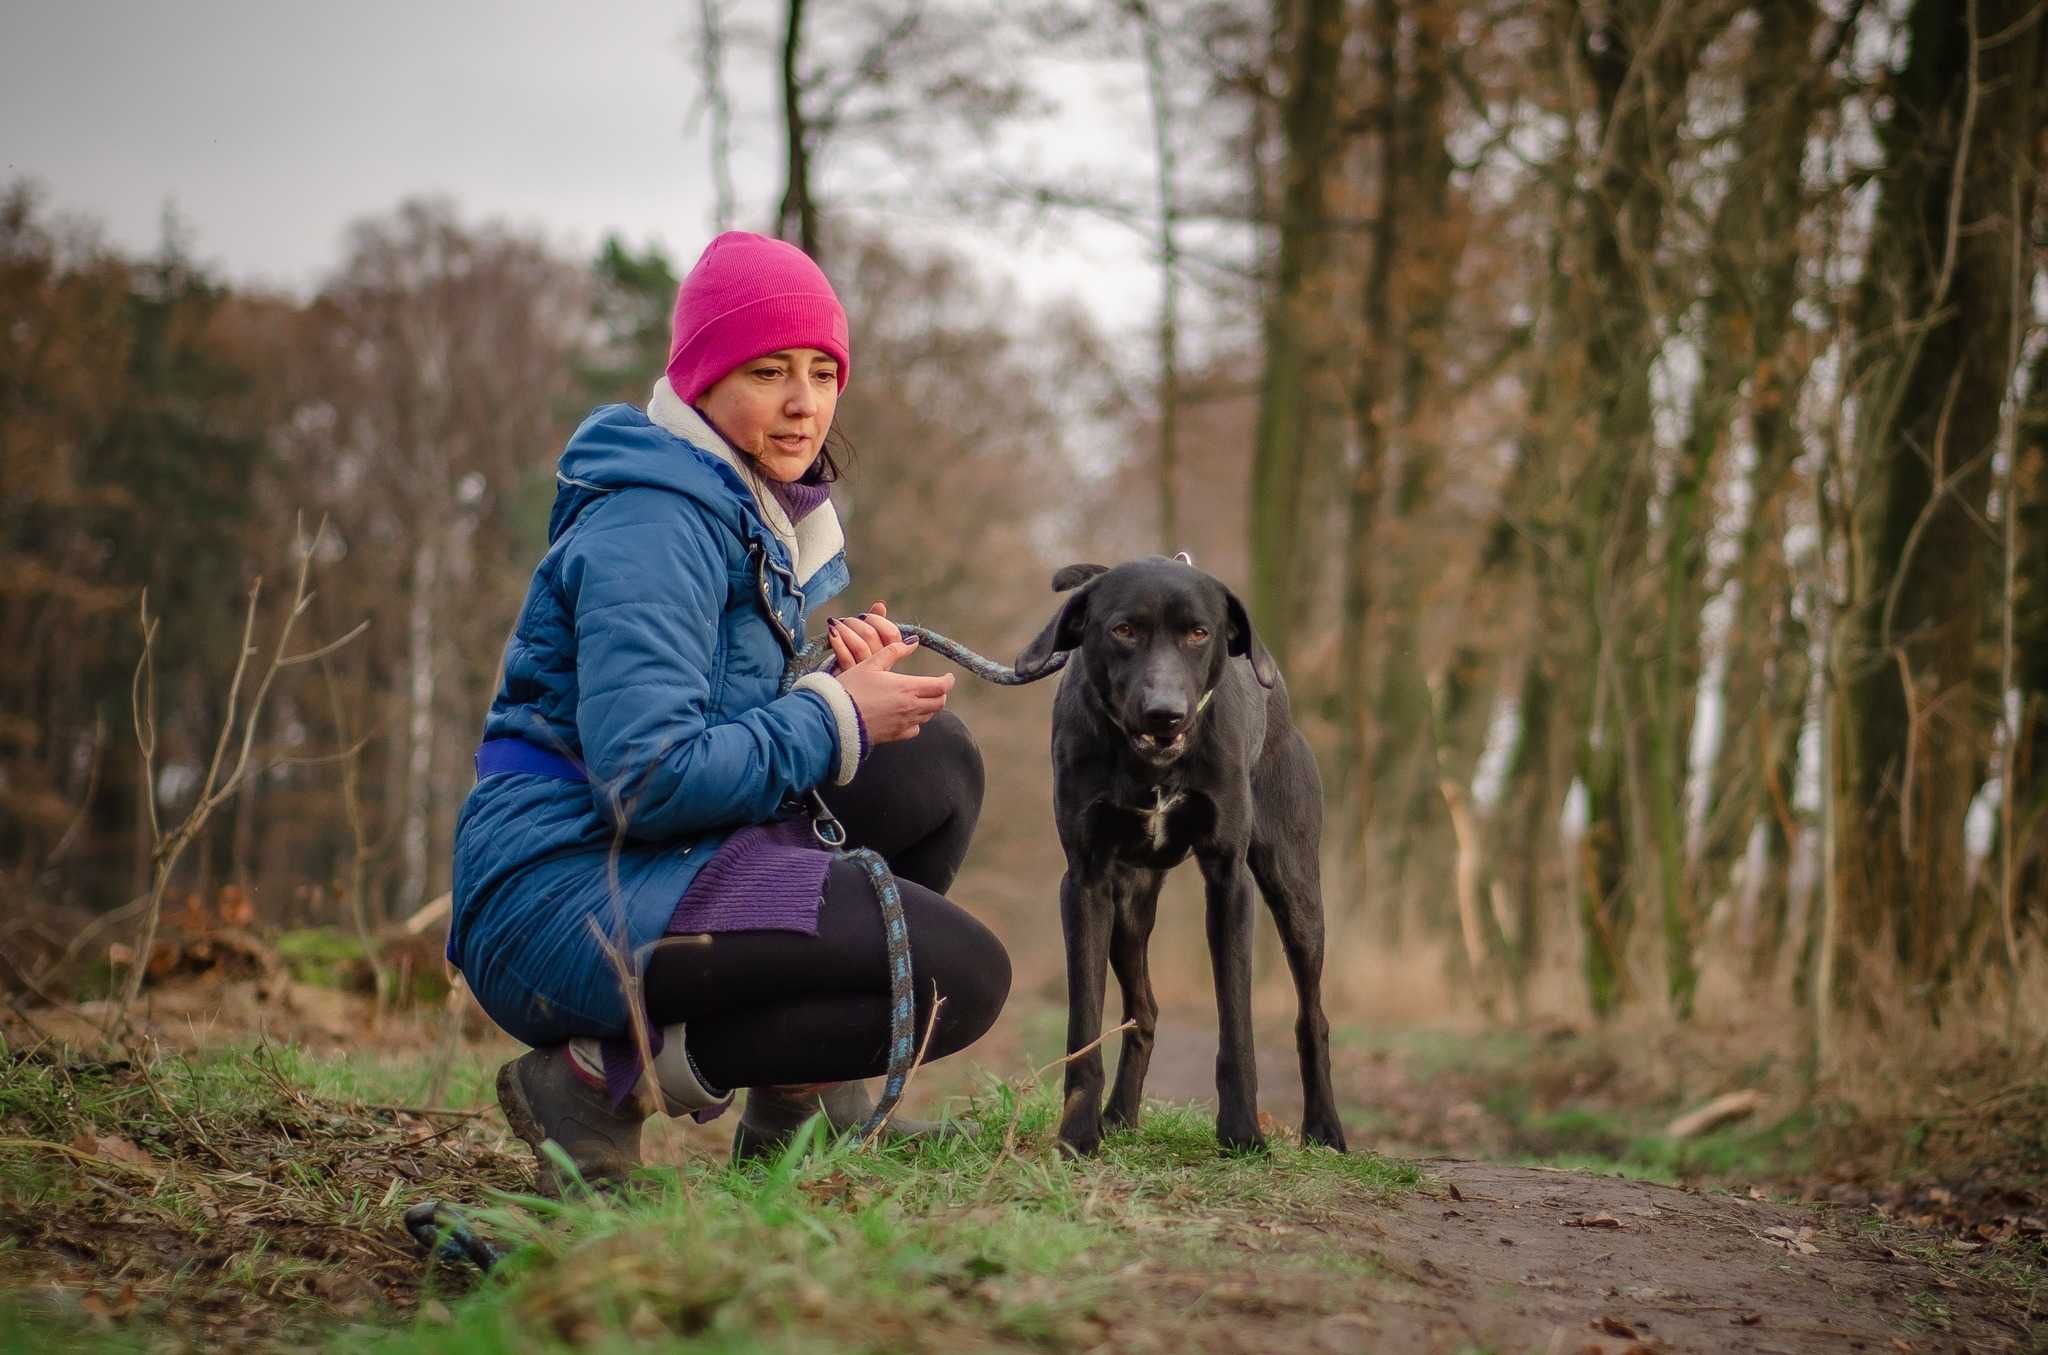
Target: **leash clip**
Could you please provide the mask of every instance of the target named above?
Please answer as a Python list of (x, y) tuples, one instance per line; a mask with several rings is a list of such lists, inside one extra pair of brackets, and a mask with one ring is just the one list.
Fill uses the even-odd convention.
[(811, 829), (817, 841), (830, 850), (837, 851), (844, 848), (848, 840), (848, 835), (844, 826), (829, 809), (820, 794), (813, 788), (811, 798), (814, 809), (811, 819)]

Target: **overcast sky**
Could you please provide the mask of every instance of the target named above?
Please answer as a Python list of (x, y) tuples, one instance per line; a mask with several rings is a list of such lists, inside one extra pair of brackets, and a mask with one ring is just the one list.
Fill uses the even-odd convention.
[[(48, 206), (98, 219), (118, 247), (145, 252), (158, 242), (164, 206), (173, 205), (199, 258), (234, 279), (309, 291), (340, 260), (344, 225), (423, 192), (449, 195), (470, 222), (494, 218), (537, 230), (579, 256), (614, 229), (636, 245), (658, 243), (685, 266), (711, 233), (712, 203), (703, 130), (689, 119), (696, 88), (688, 45), (693, 1), (439, 0), (337, 4), (216, 0), (110, 3), (99, 0), (0, 0), (0, 151), (7, 180), (26, 177), (43, 185)], [(953, 228), (927, 211), (904, 217), (904, 236), (947, 240), (1015, 281), (1030, 300), (1075, 294), (1118, 330), (1147, 323), (1155, 291), (1141, 243), (1121, 229), (1071, 222), (1021, 238)], [(781, 186), (772, 71), (735, 56), (730, 79), (742, 124), (736, 166), (744, 225), (758, 229)], [(1084, 115), (1079, 138), (1100, 147), (1104, 128)], [(1144, 124), (1129, 127), (1133, 154), (1143, 154)], [(779, 22), (780, 4), (762, 4), (761, 19)]]

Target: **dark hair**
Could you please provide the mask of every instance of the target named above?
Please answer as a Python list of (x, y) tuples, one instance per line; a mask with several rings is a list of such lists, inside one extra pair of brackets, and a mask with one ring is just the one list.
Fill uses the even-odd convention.
[(809, 470), (801, 478), (801, 482), (811, 484), (836, 482), (842, 478), (854, 455), (853, 444), (836, 423), (828, 431), (819, 453)]

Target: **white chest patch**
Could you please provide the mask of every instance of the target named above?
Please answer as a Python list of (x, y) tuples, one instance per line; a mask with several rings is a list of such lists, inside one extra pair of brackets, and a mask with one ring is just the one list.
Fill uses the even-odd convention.
[(1163, 786), (1155, 790), (1155, 806), (1145, 814), (1148, 834), (1153, 850), (1162, 850), (1166, 844), (1166, 833), (1168, 814), (1185, 799), (1181, 792), (1168, 793)]

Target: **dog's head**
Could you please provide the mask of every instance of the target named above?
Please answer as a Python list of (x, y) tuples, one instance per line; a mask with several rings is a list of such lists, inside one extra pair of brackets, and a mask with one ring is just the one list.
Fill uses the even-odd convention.
[(1233, 656), (1246, 659), (1260, 685), (1270, 689), (1279, 679), (1273, 660), (1255, 633), (1243, 603), (1220, 581), (1190, 565), (1156, 557), (1111, 568), (1093, 564), (1070, 564), (1054, 574), (1053, 589), (1072, 593), (1046, 627), (1020, 654), (1015, 665), (1020, 672), (1041, 672), (1057, 652), (1074, 651), (1079, 673), (1092, 687), (1140, 757), (1164, 765), (1184, 753), (1196, 720)]

